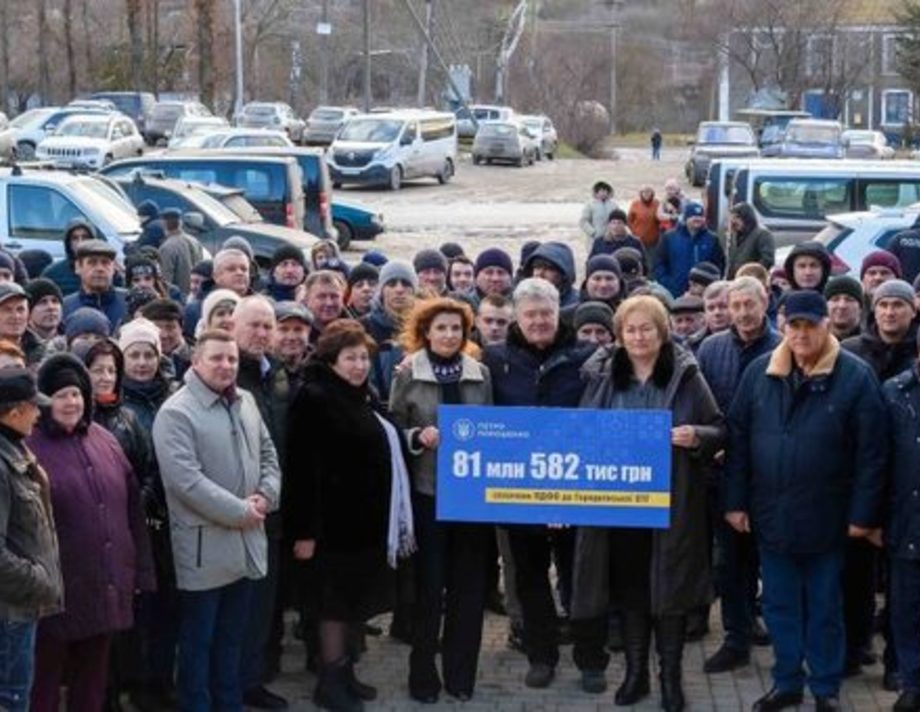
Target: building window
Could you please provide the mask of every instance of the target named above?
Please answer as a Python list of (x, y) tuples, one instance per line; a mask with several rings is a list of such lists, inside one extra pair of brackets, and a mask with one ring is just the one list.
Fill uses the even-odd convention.
[(882, 92), (882, 120), (881, 122), (883, 126), (900, 126), (912, 120), (913, 99), (911, 91), (897, 89), (895, 90), (886, 90)]
[(882, 36), (882, 44), (881, 71), (883, 75), (898, 75), (897, 64), (897, 34), (886, 34)]
[(822, 77), (831, 75), (833, 71), (834, 51), (834, 37), (830, 35), (818, 35), (808, 38), (806, 55), (808, 75), (813, 77), (820, 76)]

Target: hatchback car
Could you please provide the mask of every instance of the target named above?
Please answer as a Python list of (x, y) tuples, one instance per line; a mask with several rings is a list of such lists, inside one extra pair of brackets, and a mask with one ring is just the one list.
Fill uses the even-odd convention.
[(787, 125), (779, 141), (764, 147), (762, 153), (763, 157), (840, 159), (844, 157), (844, 148), (841, 140), (842, 128), (838, 121), (807, 119), (793, 119)]
[(539, 147), (538, 142), (528, 128), (522, 124), (509, 121), (486, 121), (481, 124), (473, 143), (472, 152), (472, 162), (477, 165), (483, 162), (490, 164), (494, 161), (509, 162), (518, 166), (533, 165), (536, 160)]
[(251, 102), (243, 107), (241, 114), (236, 119), (236, 126), (243, 128), (264, 128), (284, 131), (296, 143), (302, 142), (305, 125), (304, 121), (296, 116), (293, 110), (288, 104), (280, 102)]
[(886, 137), (881, 131), (861, 130), (847, 130), (841, 135), (846, 158), (878, 160), (889, 160), (895, 157), (895, 149), (889, 145)]
[(696, 136), (692, 143), (689, 157), (685, 166), (685, 173), (692, 186), (701, 186), (705, 184), (710, 164), (715, 159), (756, 158), (760, 153), (754, 133), (750, 125), (743, 122), (701, 122), (698, 127)]
[(4, 160), (8, 161), (16, 159), (16, 149), (14, 133), (10, 126), (10, 123), (5, 113), (0, 112), (0, 161)]
[(543, 115), (526, 115), (517, 117), (519, 121), (534, 133), (538, 138), (540, 142), (537, 160), (541, 160), (545, 157), (552, 161), (558, 148), (558, 134), (550, 118)]
[(52, 135), (42, 140), (36, 148), (36, 159), (48, 160), (59, 166), (98, 169), (117, 159), (143, 155), (144, 140), (131, 119), (119, 113), (97, 115), (75, 116), (64, 121)]
[(359, 114), (357, 108), (349, 107), (319, 106), (311, 112), (307, 120), (303, 136), (303, 143), (307, 145), (327, 145), (331, 144), (337, 133), (348, 119)]

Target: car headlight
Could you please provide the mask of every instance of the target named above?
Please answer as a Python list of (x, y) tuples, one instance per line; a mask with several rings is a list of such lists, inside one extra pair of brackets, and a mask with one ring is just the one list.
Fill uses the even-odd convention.
[(374, 160), (380, 161), (385, 160), (393, 156), (393, 146), (388, 147), (380, 150), (374, 156)]

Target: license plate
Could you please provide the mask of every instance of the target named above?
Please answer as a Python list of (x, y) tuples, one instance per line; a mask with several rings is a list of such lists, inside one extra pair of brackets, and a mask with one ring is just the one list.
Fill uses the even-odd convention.
[(360, 173), (360, 169), (354, 168), (339, 168), (340, 172), (344, 175), (357, 175)]

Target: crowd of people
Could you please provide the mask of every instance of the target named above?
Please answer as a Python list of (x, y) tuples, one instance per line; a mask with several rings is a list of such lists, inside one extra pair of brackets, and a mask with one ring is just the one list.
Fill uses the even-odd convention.
[[(712, 676), (750, 664), (752, 645), (773, 645), (773, 687), (753, 708), (765, 712), (798, 705), (807, 685), (819, 710), (838, 710), (841, 681), (874, 662), (873, 637), (884, 635), (884, 688), (900, 691), (895, 710), (920, 710), (920, 378), (917, 320), (920, 280), (910, 283), (895, 252), (876, 251), (864, 258), (859, 279), (832, 275), (832, 258), (820, 242), (802, 242), (775, 266), (774, 240), (747, 204), (734, 205), (726, 236), (708, 230), (704, 210), (669, 180), (660, 199), (651, 185), (620, 208), (608, 183), (599, 181), (580, 218), (590, 257), (581, 267), (565, 242), (524, 242), (518, 259), (496, 247), (471, 255), (455, 242), (419, 250), (410, 263), (371, 250), (349, 266), (333, 242), (320, 241), (309, 254), (283, 245), (262, 271), (245, 239), (231, 238), (207, 261), (175, 212), (143, 203), (144, 234), (122, 263), (89, 223), (76, 221), (63, 234), (67, 257), (58, 262), (0, 252), (0, 709), (57, 711), (65, 687), (68, 710), (116, 710), (124, 694), (139, 710), (282, 709), (288, 702), (267, 687), (277, 675), (291, 610), (317, 682), (313, 700), (327, 710), (358, 711), (378, 693), (356, 670), (379, 613), (393, 612), (388, 635), (408, 645), (408, 695), (421, 703), (474, 697), (485, 609), (509, 616), (509, 644), (529, 659), (524, 685), (542, 689), (552, 684), (563, 644), (570, 641), (584, 691), (603, 695), (611, 652), (627, 662), (613, 701), (627, 707), (650, 695), (650, 650), (656, 643), (662, 709), (684, 710), (683, 644), (708, 634), (712, 600), (719, 598), (724, 641), (703, 667)], [(436, 518), (439, 404), (668, 410), (672, 413), (670, 527), (664, 530), (445, 522)]]

